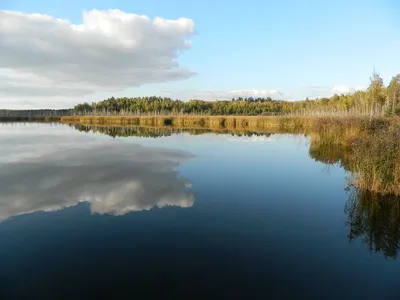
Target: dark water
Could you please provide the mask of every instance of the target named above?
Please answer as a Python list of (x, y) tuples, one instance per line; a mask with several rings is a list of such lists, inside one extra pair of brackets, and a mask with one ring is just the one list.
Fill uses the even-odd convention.
[(145, 138), (114, 138), (99, 134), (79, 132), (67, 126), (46, 124), (4, 125), (0, 126), (0, 299), (52, 299), (73, 298), (86, 299), (104, 296), (114, 299), (298, 299), (400, 299), (400, 265), (396, 258), (399, 244), (398, 207), (392, 204), (387, 207), (368, 202), (368, 195), (345, 190), (347, 173), (338, 166), (327, 166), (310, 158), (307, 139), (302, 136), (273, 134), (267, 137), (233, 137), (229, 135), (174, 135), (157, 139)]

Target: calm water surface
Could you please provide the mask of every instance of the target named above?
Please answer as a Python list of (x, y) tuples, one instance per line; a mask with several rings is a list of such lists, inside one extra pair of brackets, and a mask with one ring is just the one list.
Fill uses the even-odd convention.
[[(0, 124), (0, 299), (30, 299), (93, 298), (108, 294), (113, 299), (193, 299), (400, 299), (400, 264), (394, 257), (397, 253), (397, 242), (385, 233), (385, 228), (372, 228), (368, 217), (355, 227), (348, 208), (360, 201), (352, 191), (345, 191), (347, 173), (338, 166), (328, 166), (309, 157), (307, 137), (275, 134), (268, 137), (239, 137), (210, 134), (195, 136), (185, 134), (159, 138), (113, 138), (106, 135), (81, 132), (67, 126), (44, 124)], [(350, 230), (383, 232), (382, 239), (392, 246), (391, 252), (384, 247), (378, 251), (370, 251), (378, 241), (363, 235), (349, 243)]]

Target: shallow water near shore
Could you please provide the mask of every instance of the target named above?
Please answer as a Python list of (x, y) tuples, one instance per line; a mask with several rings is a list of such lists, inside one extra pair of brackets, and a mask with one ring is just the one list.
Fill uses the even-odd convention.
[(79, 131), (69, 125), (28, 123), (0, 124), (0, 295), (1, 299), (26, 298), (46, 298), (59, 299), (79, 296), (94, 297), (107, 294), (115, 298), (177, 298), (290, 299), (300, 297), (307, 299), (400, 299), (398, 281), (400, 266), (397, 258), (400, 238), (398, 203), (377, 204), (369, 200), (369, 194), (346, 189), (348, 173), (338, 165), (326, 165), (309, 155), (310, 138), (292, 134), (233, 135), (228, 132), (199, 134), (175, 133), (157, 138), (132, 136), (114, 137), (99, 133)]

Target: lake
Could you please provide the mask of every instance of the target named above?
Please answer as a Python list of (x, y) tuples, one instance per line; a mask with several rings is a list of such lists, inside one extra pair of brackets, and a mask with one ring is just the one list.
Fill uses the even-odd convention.
[(369, 201), (369, 195), (349, 188), (346, 179), (349, 175), (338, 163), (327, 164), (309, 153), (309, 137), (291, 134), (237, 135), (208, 133), (202, 134), (174, 133), (156, 138), (131, 136), (115, 137), (90, 131), (79, 131), (69, 125), (29, 123), (0, 124), (0, 299), (32, 299), (93, 298), (104, 295), (117, 299), (190, 299), (194, 298), (239, 299), (400, 299), (398, 251), (400, 234), (398, 202), (382, 205)]

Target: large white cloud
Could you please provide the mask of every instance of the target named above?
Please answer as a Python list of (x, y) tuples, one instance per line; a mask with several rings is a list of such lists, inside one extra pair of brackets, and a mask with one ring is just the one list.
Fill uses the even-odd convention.
[(0, 11), (0, 94), (10, 97), (33, 96), (81, 96), (97, 92), (115, 91), (143, 84), (185, 79), (193, 75), (191, 71), (179, 65), (178, 60), (180, 53), (190, 47), (189, 39), (195, 32), (193, 20), (184, 18), (169, 20), (159, 18), (151, 19), (146, 16), (127, 13), (117, 10), (94, 10), (83, 13), (83, 24), (72, 24), (68, 21), (41, 14), (28, 14), (10, 11)]

